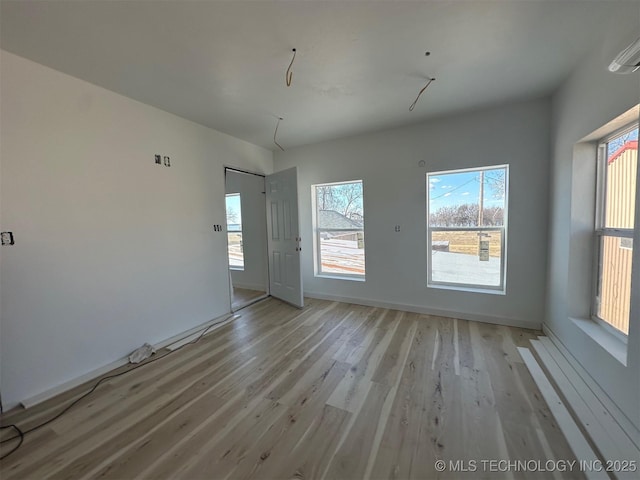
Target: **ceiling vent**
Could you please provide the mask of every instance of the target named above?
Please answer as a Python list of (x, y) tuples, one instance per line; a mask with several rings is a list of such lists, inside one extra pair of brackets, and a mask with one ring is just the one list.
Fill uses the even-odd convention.
[(609, 71), (620, 74), (626, 74), (634, 72), (640, 69), (640, 37), (632, 43), (618, 54), (608, 67)]

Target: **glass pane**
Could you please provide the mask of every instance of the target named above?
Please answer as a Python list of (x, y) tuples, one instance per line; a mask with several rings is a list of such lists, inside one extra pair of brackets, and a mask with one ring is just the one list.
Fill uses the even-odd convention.
[(319, 240), (320, 256), (318, 270), (322, 273), (357, 275), (365, 275), (363, 189), (362, 180), (347, 183), (315, 185), (316, 207), (316, 226)]
[(431, 263), (432, 281), (445, 283), (496, 287), (500, 287), (501, 269), (501, 231), (481, 232), (460, 230), (462, 231), (431, 232)]
[(239, 193), (226, 194), (226, 215), (228, 238), (228, 245), (229, 267), (235, 269), (244, 269), (244, 261), (242, 235), (242, 224), (241, 197)]
[(329, 232), (323, 231), (319, 232), (320, 253), (321, 263), (320, 271), (323, 273), (332, 273), (354, 275), (365, 275), (364, 230), (359, 231), (333, 231)]
[(242, 222), (241, 201), (241, 197), (239, 193), (235, 193), (231, 194), (226, 194), (226, 211), (227, 231), (242, 231)]
[(429, 225), (442, 227), (489, 226), (504, 226), (504, 215), (506, 200), (507, 167), (500, 168), (443, 174), (428, 174), (429, 205)]
[(599, 288), (598, 317), (611, 325), (624, 334), (628, 334), (631, 296), (631, 280), (633, 245), (632, 239), (623, 238), (612, 236), (603, 236), (601, 241), (600, 262), (600, 281)]
[(244, 269), (243, 243), (242, 240), (242, 232), (228, 232), (228, 246), (229, 264), (230, 268), (239, 269)]
[(636, 180), (638, 160), (638, 128), (611, 140), (607, 145), (605, 224), (606, 228), (634, 229), (634, 223), (636, 188)]

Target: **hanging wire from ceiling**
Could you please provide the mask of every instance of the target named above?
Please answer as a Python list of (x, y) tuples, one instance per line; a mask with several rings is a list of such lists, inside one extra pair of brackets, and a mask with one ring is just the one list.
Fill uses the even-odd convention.
[(288, 68), (287, 69), (285, 77), (285, 80), (287, 87), (290, 87), (292, 83), (293, 72), (291, 70), (293, 64), (296, 56), (296, 48), (293, 48), (292, 51), (293, 52), (293, 56), (290, 63)]
[(435, 78), (429, 78), (429, 79), (425, 86), (421, 89), (416, 98), (409, 108), (409, 111), (413, 111), (419, 99), (422, 94), (432, 82), (436, 80)]
[(273, 138), (274, 144), (278, 146), (282, 151), (286, 151), (285, 150), (278, 142), (276, 136), (277, 138), (277, 134), (280, 121), (284, 120), (283, 119), (282, 117), (278, 117), (278, 120), (275, 129)]

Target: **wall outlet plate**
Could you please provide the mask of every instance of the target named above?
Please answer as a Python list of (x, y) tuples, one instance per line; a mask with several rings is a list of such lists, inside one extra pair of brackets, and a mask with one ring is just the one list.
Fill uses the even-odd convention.
[(13, 234), (13, 232), (1, 232), (0, 237), (1, 235), (1, 244), (4, 245), (13, 245), (15, 244)]
[(155, 163), (160, 165), (162, 163), (161, 156), (162, 155), (155, 155)]

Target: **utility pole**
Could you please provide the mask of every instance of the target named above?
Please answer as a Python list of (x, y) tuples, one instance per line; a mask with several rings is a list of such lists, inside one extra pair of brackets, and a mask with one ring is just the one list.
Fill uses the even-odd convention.
[(483, 214), (484, 206), (483, 208), (484, 186), (484, 172), (482, 169), (480, 172), (480, 176), (479, 201), (478, 224), (479, 227), (483, 226)]
[[(480, 261), (489, 261), (489, 235), (481, 231), (478, 231), (479, 247), (478, 252)], [(484, 171), (481, 170), (479, 179), (480, 183), (479, 194), (479, 201), (478, 224), (479, 228), (483, 226), (483, 220), (484, 206), (483, 202), (484, 192)]]

